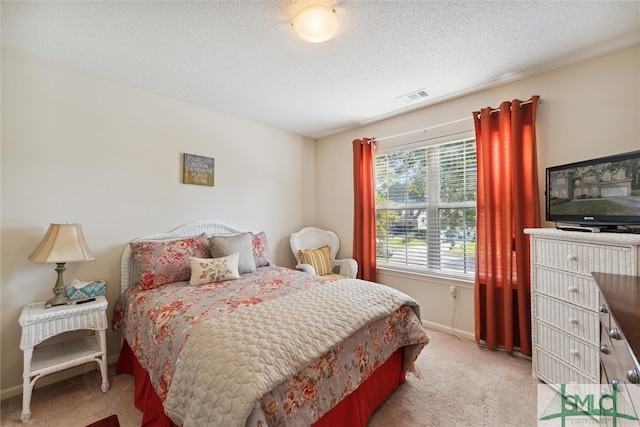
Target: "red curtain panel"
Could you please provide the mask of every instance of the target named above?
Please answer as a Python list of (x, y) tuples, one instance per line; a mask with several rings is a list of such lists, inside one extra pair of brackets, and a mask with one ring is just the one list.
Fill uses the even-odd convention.
[(377, 282), (376, 248), (376, 230), (375, 223), (376, 219), (375, 206), (374, 173), (375, 141), (371, 138), (353, 140), (354, 200), (354, 225), (353, 248), (353, 257), (358, 263), (358, 269), (357, 278)]
[(535, 96), (524, 102), (517, 100), (503, 102), (497, 110), (489, 107), (473, 113), (476, 135), (478, 168), (475, 294), (475, 337), (478, 342), (484, 341), (489, 347), (496, 348), (501, 347), (510, 352), (519, 349), (522, 354), (531, 355), (530, 307), (530, 252), (528, 236), (523, 233), (523, 228), (540, 227), (540, 208), (537, 173), (535, 120), (540, 96)]

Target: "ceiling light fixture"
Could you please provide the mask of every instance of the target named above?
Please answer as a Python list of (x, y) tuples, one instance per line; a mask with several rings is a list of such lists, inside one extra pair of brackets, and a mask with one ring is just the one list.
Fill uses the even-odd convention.
[(298, 34), (304, 39), (310, 42), (319, 43), (327, 41), (333, 37), (337, 31), (338, 25), (337, 18), (335, 14), (335, 10), (330, 6), (312, 6), (302, 9), (294, 18), (292, 24)]

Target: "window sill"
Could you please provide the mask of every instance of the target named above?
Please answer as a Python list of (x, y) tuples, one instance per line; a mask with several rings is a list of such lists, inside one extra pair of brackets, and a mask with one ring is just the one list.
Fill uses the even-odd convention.
[(456, 277), (423, 272), (397, 269), (386, 266), (378, 266), (377, 269), (380, 274), (414, 280), (423, 280), (443, 282), (450, 284), (471, 289), (474, 289), (474, 279), (467, 279), (460, 277)]

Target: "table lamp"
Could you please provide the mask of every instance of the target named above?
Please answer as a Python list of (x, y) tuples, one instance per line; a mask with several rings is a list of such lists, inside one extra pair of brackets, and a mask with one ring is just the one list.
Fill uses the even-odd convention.
[(85, 241), (81, 224), (57, 224), (51, 223), (44, 237), (38, 246), (28, 258), (31, 262), (46, 263), (56, 263), (57, 280), (53, 289), (54, 297), (45, 303), (46, 308), (70, 303), (66, 293), (66, 289), (63, 278), (63, 274), (66, 269), (65, 262), (73, 262), (93, 260), (94, 258), (89, 249)]

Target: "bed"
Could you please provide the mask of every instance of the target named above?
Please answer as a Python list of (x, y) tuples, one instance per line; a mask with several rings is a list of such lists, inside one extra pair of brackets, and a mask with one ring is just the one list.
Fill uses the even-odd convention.
[(143, 236), (132, 241), (124, 250), (121, 262), (121, 296), (114, 307), (113, 329), (122, 333), (123, 340), (117, 370), (132, 374), (135, 380), (135, 404), (143, 413), (142, 426), (317, 426), (365, 426), (374, 409), (412, 372), (419, 376), (413, 362), (429, 340), (420, 320), (418, 303), (406, 294), (380, 284), (356, 279), (318, 276), (274, 265), (269, 258), (268, 244), (264, 233), (254, 233), (217, 221), (208, 220), (188, 223), (169, 232)]

